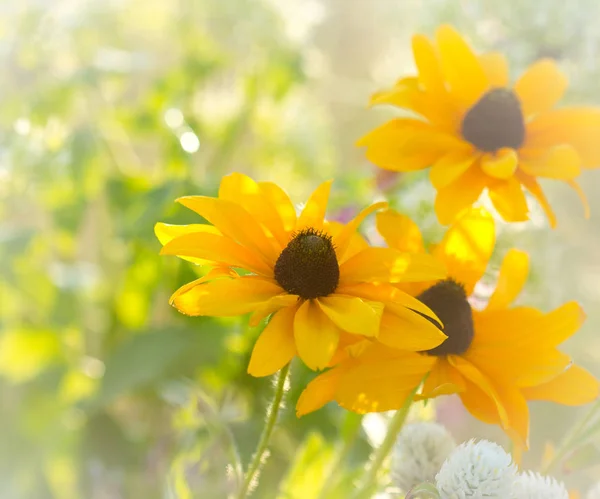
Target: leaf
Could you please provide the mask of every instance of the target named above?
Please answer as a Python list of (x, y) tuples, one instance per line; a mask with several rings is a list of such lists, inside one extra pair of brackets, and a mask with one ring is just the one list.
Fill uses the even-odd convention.
[(425, 497), (430, 498), (440, 499), (440, 495), (437, 489), (433, 484), (425, 482), (414, 487), (406, 494), (405, 499), (414, 499), (421, 498)]
[(214, 321), (197, 319), (195, 321), (201, 329), (197, 330), (183, 329), (160, 329), (132, 336), (116, 348), (106, 362), (106, 369), (97, 396), (92, 402), (92, 407), (99, 407), (109, 403), (121, 395), (154, 383), (158, 380), (171, 376), (180, 376), (195, 366), (213, 362), (218, 358), (224, 335), (216, 330)]
[(303, 499), (317, 497), (323, 485), (326, 468), (333, 455), (333, 448), (324, 439), (320, 434), (312, 433), (306, 439), (298, 450), (295, 459), (282, 483), (280, 493), (277, 497), (281, 499)]

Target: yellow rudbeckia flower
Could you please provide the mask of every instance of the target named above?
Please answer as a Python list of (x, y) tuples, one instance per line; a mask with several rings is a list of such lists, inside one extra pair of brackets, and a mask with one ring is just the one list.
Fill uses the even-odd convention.
[(410, 295), (394, 287), (391, 283), (416, 281), (442, 277), (446, 271), (436, 260), (426, 255), (410, 255), (391, 248), (372, 248), (355, 232), (363, 219), (375, 210), (385, 207), (385, 203), (377, 203), (365, 209), (346, 225), (324, 221), (331, 183), (326, 181), (314, 191), (299, 215), (286, 193), (274, 183), (255, 181), (244, 175), (235, 173), (223, 178), (217, 198), (202, 196), (184, 197), (176, 200), (211, 223), (180, 226), (157, 223), (155, 231), (163, 246), (161, 254), (178, 256), (212, 267), (207, 275), (180, 288), (171, 296), (171, 304), (184, 314), (195, 316), (233, 316), (251, 313), (250, 323), (257, 326), (266, 316), (273, 315), (254, 346), (248, 370), (253, 376), (267, 376), (277, 371), (297, 355), (313, 370), (325, 368), (338, 355), (362, 338), (385, 337), (389, 329), (404, 331), (406, 339), (401, 345), (408, 350), (421, 350), (435, 347), (447, 337), (428, 318), (436, 316), (427, 307)]
[[(430, 398), (446, 394), (458, 393), (468, 411), (483, 422), (500, 425), (521, 446), (527, 447), (529, 428), (529, 414), (527, 400), (548, 400), (567, 405), (584, 404), (597, 397), (599, 388), (597, 380), (581, 367), (572, 364), (571, 358), (556, 347), (576, 332), (585, 317), (577, 303), (570, 302), (549, 313), (543, 313), (535, 308), (510, 306), (524, 285), (528, 272), (528, 256), (519, 250), (510, 250), (503, 261), (495, 289), (484, 308), (478, 308), (472, 291), (485, 271), (495, 243), (494, 223), (490, 215), (481, 210), (470, 209), (463, 213), (448, 230), (440, 244), (433, 247), (431, 253), (447, 267), (449, 278), (412, 287), (411, 292), (434, 311), (443, 323), (448, 339), (438, 346), (421, 353), (407, 352), (378, 343), (368, 344), (356, 357), (349, 356), (337, 366), (314, 379), (299, 399), (297, 410), (299, 415), (313, 411), (332, 399), (347, 409), (360, 413), (398, 409), (427, 374), (418, 398)], [(410, 219), (392, 210), (377, 214), (378, 229), (391, 247), (421, 254), (425, 252), (420, 232)]]
[(486, 188), (497, 211), (508, 221), (523, 221), (528, 219), (528, 210), (523, 188), (529, 191), (543, 207), (552, 226), (556, 223), (555, 216), (538, 182), (537, 177), (564, 180), (578, 192), (588, 213), (587, 201), (575, 180), (583, 169), (600, 167), (600, 109), (587, 107), (553, 108), (559, 101), (567, 88), (567, 80), (552, 60), (545, 59), (532, 64), (514, 85), (510, 85), (507, 62), (502, 54), (490, 53), (478, 56), (458, 33), (451, 26), (440, 26), (433, 42), (421, 34), (414, 36), (412, 45), (418, 76), (401, 79), (392, 89), (374, 94), (371, 105), (390, 104), (407, 110), (418, 116), (394, 119), (359, 139), (358, 145), (366, 147), (367, 158), (381, 168), (397, 171), (413, 171), (431, 167), (430, 179), (437, 192), (435, 208), (440, 223), (449, 224), (462, 209), (473, 204)]

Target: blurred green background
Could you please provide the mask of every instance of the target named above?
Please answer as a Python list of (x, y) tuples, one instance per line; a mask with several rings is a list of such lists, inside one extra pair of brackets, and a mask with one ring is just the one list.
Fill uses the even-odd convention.
[[(27, 0), (12, 2), (0, 2), (0, 200), (0, 497), (10, 499), (219, 498), (233, 491), (258, 439), (271, 389), (271, 379), (253, 379), (244, 372), (258, 331), (246, 328), (247, 321), (183, 317), (168, 305), (169, 293), (198, 274), (192, 264), (161, 256), (152, 230), (155, 222), (186, 223), (199, 221), (172, 201), (183, 194), (215, 194), (221, 176), (236, 170), (279, 183), (299, 203), (324, 179), (336, 177), (329, 214), (344, 220), (373, 199), (384, 197), (419, 221), (429, 239), (442, 233), (432, 214), (433, 192), (424, 174), (397, 176), (376, 171), (353, 144), (360, 135), (396, 113), (390, 109), (366, 110), (369, 94), (413, 70), (409, 39), (416, 30), (431, 34), (438, 24), (449, 21), (466, 34), (479, 50), (502, 50), (509, 56), (513, 77), (538, 57), (555, 57), (571, 79), (567, 102), (599, 104), (600, 4), (594, 0), (523, 2), (425, 0), (173, 0)], [(577, 298), (589, 312), (586, 326), (564, 347), (580, 363), (599, 375), (600, 225), (600, 172), (589, 172), (581, 182), (591, 201), (592, 220), (586, 221), (575, 195), (563, 186), (548, 183), (549, 196), (559, 216), (559, 229), (550, 232), (537, 205), (530, 224), (499, 225), (500, 240), (490, 273), (492, 278), (504, 251), (513, 245), (531, 252), (533, 273), (521, 301), (547, 309)], [(352, 449), (327, 497), (345, 497), (355, 475), (360, 472), (383, 419), (377, 416), (361, 419), (332, 406), (297, 421), (291, 408), (312, 373), (295, 363), (288, 403), (274, 436), (272, 454), (253, 498), (315, 498), (333, 457), (347, 441)], [(536, 466), (546, 441), (557, 441), (584, 410), (539, 404), (533, 406), (532, 447), (525, 464)], [(449, 427), (459, 440), (486, 436), (507, 444), (502, 432), (473, 421), (451, 397), (425, 409)], [(586, 467), (563, 475), (571, 487), (585, 486), (598, 469)]]

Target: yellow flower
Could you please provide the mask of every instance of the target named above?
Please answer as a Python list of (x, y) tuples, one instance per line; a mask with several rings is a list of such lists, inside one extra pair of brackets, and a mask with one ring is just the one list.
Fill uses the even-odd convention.
[[(337, 366), (316, 378), (310, 383), (298, 402), (297, 411), (299, 415), (315, 410), (328, 401), (335, 400), (343, 407), (360, 413), (396, 409), (402, 406), (408, 395), (428, 374), (418, 398), (430, 398), (445, 394), (458, 393), (465, 407), (478, 419), (491, 424), (499, 424), (521, 446), (527, 447), (529, 426), (528, 400), (548, 400), (567, 405), (584, 404), (597, 397), (599, 388), (596, 379), (581, 367), (572, 364), (571, 358), (556, 347), (576, 332), (585, 317), (577, 303), (570, 302), (549, 313), (543, 313), (535, 308), (510, 306), (524, 285), (528, 272), (528, 256), (519, 250), (510, 250), (503, 261), (495, 289), (484, 308), (478, 307), (472, 290), (483, 275), (495, 243), (493, 219), (483, 210), (470, 209), (463, 213), (448, 230), (440, 244), (433, 247), (431, 253), (447, 266), (449, 278), (415, 287), (411, 291), (441, 319), (448, 339), (439, 346), (420, 353), (406, 352), (376, 343), (366, 346), (362, 353), (354, 357), (349, 356)], [(425, 251), (419, 230), (411, 220), (396, 212), (389, 210), (378, 214), (377, 227), (389, 246), (421, 254)]]
[(163, 246), (161, 254), (178, 256), (212, 268), (207, 275), (180, 288), (171, 296), (171, 304), (184, 314), (195, 316), (233, 316), (251, 313), (250, 324), (257, 325), (269, 315), (273, 315), (254, 346), (248, 370), (254, 376), (268, 376), (288, 363), (296, 354), (313, 370), (326, 368), (336, 353), (341, 354), (359, 339), (385, 337), (389, 329), (405, 331), (402, 346), (408, 350), (421, 350), (435, 347), (447, 337), (426, 316), (436, 316), (419, 301), (394, 287), (391, 283), (439, 278), (445, 275), (443, 267), (428, 255), (409, 255), (394, 249), (369, 247), (356, 231), (363, 219), (375, 210), (385, 207), (386, 203), (377, 203), (365, 209), (346, 225), (324, 221), (331, 183), (325, 182), (315, 190), (298, 216), (294, 206), (283, 190), (273, 183), (255, 181), (244, 175), (235, 173), (222, 178), (218, 198), (191, 195), (177, 200), (212, 223), (178, 226), (159, 223), (154, 230)]
[(461, 210), (477, 201), (483, 190), (487, 188), (493, 205), (506, 221), (521, 221), (529, 219), (523, 187), (531, 193), (543, 207), (552, 226), (556, 223), (554, 214), (538, 182), (537, 177), (563, 180), (578, 192), (588, 213), (587, 201), (575, 180), (582, 169), (600, 167), (600, 108), (577, 107), (553, 109), (565, 92), (567, 81), (554, 62), (547, 59), (536, 62), (511, 86), (509, 82), (508, 67), (504, 55), (490, 52), (479, 57), (451, 26), (442, 26), (437, 30), (434, 43), (421, 33), (414, 37), (412, 45), (418, 76), (401, 79), (392, 89), (372, 95), (371, 105), (390, 104), (407, 110), (417, 116), (394, 119), (374, 130), (358, 141), (358, 145), (367, 147), (366, 157), (381, 168), (397, 171), (413, 171), (431, 167), (430, 179), (437, 191), (435, 210), (441, 223), (448, 225)]

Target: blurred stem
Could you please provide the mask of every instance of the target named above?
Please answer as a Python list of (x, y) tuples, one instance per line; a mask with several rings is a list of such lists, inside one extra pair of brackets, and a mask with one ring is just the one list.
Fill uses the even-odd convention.
[(394, 415), (389, 424), (387, 433), (382, 443), (379, 447), (372, 455), (370, 461), (370, 465), (366, 473), (362, 483), (358, 490), (353, 497), (356, 499), (370, 498), (377, 485), (377, 475), (383, 463), (392, 449), (394, 445), (398, 435), (404, 424), (415, 395), (419, 387), (419, 384), (407, 398), (404, 404)]
[(592, 406), (588, 412), (577, 425), (574, 426), (572, 430), (568, 433), (550, 460), (549, 459), (542, 467), (541, 473), (545, 474), (549, 473), (572, 449), (573, 445), (580, 438), (581, 434), (586, 428), (600, 409), (600, 400), (597, 400)]
[(250, 491), (254, 486), (259, 473), (267, 458), (267, 448), (273, 431), (276, 424), (281, 406), (290, 367), (289, 363), (280, 370), (277, 381), (273, 398), (268, 410), (268, 415), (254, 455), (246, 473), (243, 485), (237, 495), (237, 499), (245, 499)]
[[(323, 485), (317, 499), (326, 499), (330, 497), (330, 493), (335, 484), (334, 478), (337, 472), (341, 469), (343, 469), (343, 464), (351, 450), (361, 429), (362, 416), (360, 416), (352, 426), (351, 431), (347, 434), (328, 468), (323, 481)], [(348, 413), (354, 416), (356, 416), (354, 413)]]

